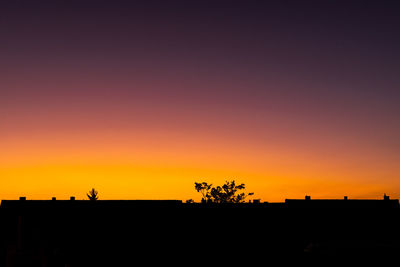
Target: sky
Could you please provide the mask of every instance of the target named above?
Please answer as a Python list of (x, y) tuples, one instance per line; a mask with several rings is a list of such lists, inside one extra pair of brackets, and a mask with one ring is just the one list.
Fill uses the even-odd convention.
[(0, 199), (17, 199), (20, 195), (31, 199), (70, 198), (83, 199), (92, 186), (97, 189), (101, 199), (201, 199), (194, 189), (194, 182), (204, 181), (217, 185), (229, 180), (245, 183), (247, 192), (254, 192), (254, 198), (272, 202), (309, 195), (313, 198), (381, 198), (385, 192), (392, 197), (400, 197), (400, 87), (400, 16), (400, 4), (394, 1), (143, 1), (96, 0), (43, 1), (0, 1)]

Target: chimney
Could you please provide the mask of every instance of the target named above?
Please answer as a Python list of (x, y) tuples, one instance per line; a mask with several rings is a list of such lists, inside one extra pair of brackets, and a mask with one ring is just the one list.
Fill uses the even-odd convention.
[(344, 200), (348, 200), (348, 197), (346, 196), (344, 196)]
[(52, 201), (55, 201), (56, 199), (56, 197), (52, 197)]
[(71, 201), (74, 201), (75, 199), (74, 195), (73, 197), (72, 195), (70, 198)]
[(25, 201), (26, 199), (26, 197), (20, 197), (19, 200), (21, 201)]
[(306, 200), (311, 200), (311, 196), (307, 196), (306, 194), (305, 199)]
[(260, 204), (260, 199), (254, 199), (253, 202), (255, 204)]
[(390, 200), (390, 197), (385, 194), (384, 195), (384, 200)]

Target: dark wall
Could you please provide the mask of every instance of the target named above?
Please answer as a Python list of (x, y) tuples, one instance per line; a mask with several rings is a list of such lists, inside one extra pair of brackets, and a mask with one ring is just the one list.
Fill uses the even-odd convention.
[(118, 263), (122, 265), (143, 261), (150, 263), (173, 263), (190, 264), (214, 257), (216, 265), (241, 262), (245, 264), (279, 256), (282, 260), (295, 259), (303, 260), (311, 255), (350, 255), (360, 253), (369, 255), (391, 253), (399, 248), (397, 243), (400, 238), (398, 229), (399, 221), (399, 209), (391, 209), (355, 208), (351, 209), (293, 208), (271, 208), (265, 205), (212, 205), (167, 203), (115, 204), (103, 202), (92, 203), (87, 201), (83, 204), (37, 205), (24, 206), (12, 205), (0, 208), (2, 244), (2, 263), (6, 266), (94, 266), (108, 263), (112, 266)]

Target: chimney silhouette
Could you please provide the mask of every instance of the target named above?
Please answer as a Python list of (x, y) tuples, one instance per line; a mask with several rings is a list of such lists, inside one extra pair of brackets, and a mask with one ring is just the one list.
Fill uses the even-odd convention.
[(20, 197), (19, 200), (21, 201), (25, 201), (26, 199), (26, 197)]
[(75, 198), (76, 197), (72, 196), (70, 198), (71, 201), (75, 200)]
[(311, 196), (307, 196), (306, 194), (305, 199), (306, 200), (311, 200)]

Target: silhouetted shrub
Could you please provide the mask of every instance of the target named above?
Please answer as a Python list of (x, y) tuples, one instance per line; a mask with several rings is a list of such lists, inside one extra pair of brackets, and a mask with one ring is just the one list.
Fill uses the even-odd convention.
[(98, 191), (97, 191), (93, 188), (87, 193), (87, 198), (88, 196), (89, 200), (94, 201), (98, 200)]
[(202, 202), (225, 203), (240, 203), (244, 202), (247, 197), (255, 193), (250, 193), (238, 192), (245, 189), (245, 184), (236, 185), (234, 180), (231, 181), (226, 181), (224, 185), (220, 186), (212, 187), (212, 184), (207, 184), (209, 183), (203, 182), (199, 183), (195, 182), (195, 191), (202, 193)]

